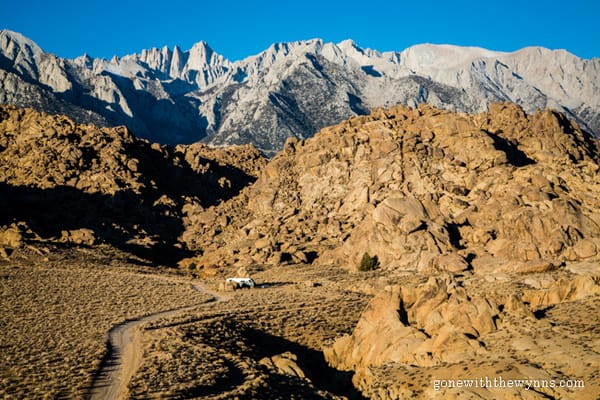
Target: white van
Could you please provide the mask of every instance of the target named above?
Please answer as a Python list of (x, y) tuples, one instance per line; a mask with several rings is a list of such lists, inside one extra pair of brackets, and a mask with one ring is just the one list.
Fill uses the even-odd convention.
[(231, 285), (235, 288), (252, 288), (256, 286), (256, 285), (255, 281), (251, 278), (228, 278), (227, 277), (226, 282)]

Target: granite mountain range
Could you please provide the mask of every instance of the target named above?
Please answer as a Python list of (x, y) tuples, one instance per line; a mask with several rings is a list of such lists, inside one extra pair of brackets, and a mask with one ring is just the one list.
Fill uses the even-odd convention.
[(150, 49), (109, 60), (84, 55), (74, 59), (65, 59), (44, 51), (33, 41), (16, 32), (1, 30), (0, 35), (0, 103), (32, 108), (50, 113), (66, 114), (78, 122), (108, 126), (125, 125), (139, 137), (167, 144), (203, 142), (216, 146), (251, 143), (268, 155), (279, 151), (288, 137), (307, 138), (325, 126), (336, 124), (350, 116), (368, 114), (374, 107), (388, 107), (398, 104), (413, 106), (423, 103), (453, 111), (472, 113), (486, 111), (491, 102), (508, 101), (520, 105), (527, 112), (548, 108), (559, 110), (595, 136), (600, 135), (600, 59), (582, 59), (565, 51), (531, 47), (508, 53), (487, 50), (482, 48), (424, 44), (413, 46), (399, 52), (382, 52), (362, 48), (350, 40), (329, 44), (319, 39), (274, 44), (261, 53), (233, 62), (220, 55), (202, 40), (185, 52), (176, 46)]

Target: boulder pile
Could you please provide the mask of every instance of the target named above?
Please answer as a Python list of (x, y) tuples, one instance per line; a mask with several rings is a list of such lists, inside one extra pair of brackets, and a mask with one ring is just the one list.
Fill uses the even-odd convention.
[[(304, 141), (289, 139), (284, 150), (263, 169), (257, 181), (232, 204), (202, 214), (186, 225), (186, 232), (192, 232), (202, 257), (201, 263), (207, 267), (239, 266), (250, 263), (271, 264), (316, 262), (356, 270), (364, 253), (377, 256), (381, 268), (388, 271), (472, 271), (483, 274), (493, 271), (525, 272), (551, 270), (565, 262), (593, 259), (600, 255), (600, 173), (598, 143), (561, 114), (550, 110), (527, 116), (516, 104), (493, 104), (488, 112), (474, 115), (459, 114), (422, 105), (417, 110), (399, 106), (388, 110), (376, 109), (368, 116), (352, 118), (342, 124), (324, 129), (312, 138)], [(206, 233), (205, 224), (218, 227)]]

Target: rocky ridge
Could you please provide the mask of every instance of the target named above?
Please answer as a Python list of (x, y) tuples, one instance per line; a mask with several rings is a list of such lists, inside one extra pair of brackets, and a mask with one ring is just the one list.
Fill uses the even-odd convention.
[(600, 87), (598, 83), (600, 59), (583, 60), (563, 50), (552, 51), (542, 48), (526, 48), (513, 53), (503, 53), (477, 48), (442, 45), (419, 45), (397, 52), (382, 52), (361, 48), (350, 40), (335, 44), (318, 39), (272, 45), (261, 53), (236, 62), (229, 61), (201, 41), (185, 52), (178, 48), (154, 48), (110, 60), (96, 59), (85, 55), (72, 60), (62, 59), (44, 51), (32, 41), (17, 33), (3, 30), (0, 35), (0, 103), (31, 107), (48, 112), (65, 114), (80, 122), (128, 126), (136, 135), (160, 142), (173, 144), (203, 141), (214, 145), (253, 144), (271, 156), (279, 151), (288, 137), (306, 138), (325, 126), (336, 124), (354, 115), (368, 114), (371, 108), (401, 104), (414, 107), (423, 102), (439, 108), (472, 113), (484, 112), (492, 102), (509, 101), (519, 104), (528, 112), (548, 108), (561, 110), (590, 132), (600, 133)]
[(175, 261), (186, 252), (178, 237), (183, 230), (181, 223), (182, 210), (186, 204), (198, 208), (209, 207), (234, 196), (253, 179), (265, 161), (254, 147), (248, 146), (218, 150), (200, 144), (173, 147), (154, 144), (135, 138), (126, 127), (106, 128), (77, 124), (67, 117), (40, 113), (29, 109), (1, 106), (0, 111), (0, 199), (4, 211), (1, 215), (3, 253), (22, 246), (25, 239), (37, 241), (51, 241), (90, 245), (105, 242), (143, 256), (147, 260)]
[[(210, 230), (195, 222), (186, 226), (186, 235), (195, 239), (189, 246), (199, 254), (181, 263), (207, 276), (245, 266), (252, 270), (299, 263), (345, 268), (358, 276), (347, 289), (375, 295), (353, 332), (324, 349), (326, 360), (337, 369), (354, 371), (354, 384), (366, 397), (379, 399), (416, 398), (508, 398), (591, 397), (600, 393), (598, 344), (594, 337), (600, 290), (599, 144), (562, 114), (549, 110), (528, 115), (516, 104), (493, 104), (488, 112), (471, 115), (449, 112), (422, 105), (416, 109), (401, 107), (374, 110), (369, 116), (355, 117), (339, 125), (325, 128), (309, 140), (287, 140), (284, 150), (263, 169), (257, 181), (235, 200), (210, 209)], [(468, 389), (434, 388), (433, 381), (485, 376), (546, 381), (566, 379), (585, 380), (585, 389), (537, 388), (531, 391), (489, 387)], [(374, 272), (358, 272), (362, 256), (366, 253), (378, 261)]]
[(230, 226), (217, 235), (203, 236), (200, 225), (188, 225), (188, 232), (199, 229), (193, 236), (203, 245), (197, 248), (212, 257), (217, 252), (222, 265), (245, 265), (252, 262), (277, 264), (284, 260), (304, 260), (317, 258), (318, 263), (337, 264), (354, 270), (364, 252), (378, 256), (380, 268), (392, 271), (411, 270), (421, 272), (437, 270), (465, 271), (550, 269), (563, 263), (597, 256), (600, 223), (597, 198), (598, 144), (561, 114), (549, 110), (528, 115), (516, 105), (494, 104), (489, 112), (472, 115), (451, 113), (427, 106), (411, 109), (399, 106), (388, 110), (378, 109), (368, 116), (355, 118), (336, 126), (325, 128), (312, 139), (303, 141), (289, 139), (283, 151), (265, 167), (257, 181), (237, 201), (238, 210), (214, 208), (212, 217), (240, 215), (244, 218), (232, 217)]

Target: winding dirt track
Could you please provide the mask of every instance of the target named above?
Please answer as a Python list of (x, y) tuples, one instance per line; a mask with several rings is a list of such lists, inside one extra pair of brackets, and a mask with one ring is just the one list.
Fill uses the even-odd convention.
[(143, 324), (163, 318), (167, 318), (182, 312), (187, 311), (208, 303), (213, 303), (227, 300), (227, 298), (207, 289), (200, 284), (192, 284), (194, 290), (210, 294), (214, 298), (206, 302), (159, 312), (135, 319), (125, 321), (115, 326), (108, 332), (107, 353), (99, 370), (94, 377), (88, 398), (92, 400), (115, 400), (125, 398), (127, 391), (127, 385), (141, 364), (143, 357), (143, 347), (140, 328)]

